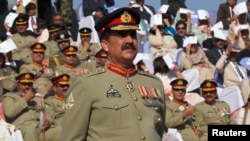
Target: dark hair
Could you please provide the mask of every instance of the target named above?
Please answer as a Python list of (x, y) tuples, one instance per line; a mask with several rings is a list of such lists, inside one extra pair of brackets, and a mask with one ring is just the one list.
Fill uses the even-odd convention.
[(30, 2), (25, 8), (27, 14), (30, 10), (36, 9), (36, 5), (34, 3)]
[(158, 57), (153, 60), (154, 74), (159, 73), (168, 73), (170, 70), (166, 63), (165, 62), (162, 56), (160, 56)]
[(185, 28), (187, 28), (187, 25), (185, 21), (180, 20), (178, 21), (177, 22), (175, 26), (175, 29), (177, 29), (179, 25), (184, 25)]

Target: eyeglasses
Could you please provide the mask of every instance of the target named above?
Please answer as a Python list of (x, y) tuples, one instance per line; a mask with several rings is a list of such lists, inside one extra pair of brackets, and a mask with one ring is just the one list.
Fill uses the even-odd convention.
[(178, 27), (177, 30), (185, 30), (187, 28), (183, 27)]

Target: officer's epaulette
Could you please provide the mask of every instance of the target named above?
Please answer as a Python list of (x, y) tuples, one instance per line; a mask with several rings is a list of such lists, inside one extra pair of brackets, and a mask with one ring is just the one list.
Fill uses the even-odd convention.
[(80, 75), (84, 78), (93, 76), (99, 74), (101, 74), (107, 71), (106, 70), (105, 68), (97, 68), (92, 70), (88, 72), (87, 72), (82, 75)]
[(138, 74), (150, 77), (155, 79), (160, 80), (158, 77), (152, 74), (142, 71), (140, 71), (139, 69)]

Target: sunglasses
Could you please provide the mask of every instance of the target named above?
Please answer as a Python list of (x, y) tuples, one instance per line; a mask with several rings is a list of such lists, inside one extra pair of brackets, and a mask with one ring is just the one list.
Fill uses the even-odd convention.
[(174, 91), (178, 91), (185, 92), (187, 91), (185, 89), (181, 89), (173, 88)]
[(74, 54), (72, 55), (64, 55), (67, 57), (76, 57), (76, 55)]
[(183, 27), (178, 27), (177, 30), (185, 30), (187, 28)]
[(214, 91), (206, 91), (208, 92), (203, 91), (203, 95), (210, 94), (215, 94), (216, 93), (215, 89)]
[(58, 87), (62, 87), (60, 88), (69, 87), (69, 85), (57, 84), (55, 85)]

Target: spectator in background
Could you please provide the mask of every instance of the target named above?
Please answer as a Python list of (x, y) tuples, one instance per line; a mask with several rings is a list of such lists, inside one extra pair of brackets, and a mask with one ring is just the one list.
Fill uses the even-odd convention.
[(219, 7), (217, 11), (217, 18), (216, 22), (222, 21), (223, 25), (223, 27), (226, 31), (227, 30), (229, 29), (229, 25), (230, 25), (232, 21), (236, 20), (235, 14), (233, 13), (233, 9), (236, 4), (237, 4), (237, 0), (226, 0), (226, 2), (219, 5)]
[(150, 46), (150, 50), (153, 56), (154, 57), (162, 54), (167, 51), (171, 52), (174, 56), (176, 51), (177, 53), (177, 44), (175, 42), (174, 38), (170, 35), (165, 35), (164, 32), (164, 26), (162, 25), (154, 25), (150, 31), (150, 33), (148, 37)]
[[(206, 55), (209, 61), (214, 65), (216, 65), (217, 62), (220, 58), (225, 52), (225, 51), (227, 44), (226, 40), (226, 36), (224, 36), (224, 35), (221, 30), (217, 30), (219, 31), (217, 32), (216, 30), (215, 33), (216, 33), (212, 39), (213, 46), (211, 46), (211, 50), (210, 48), (206, 53)], [(219, 32), (223, 34), (217, 34), (219, 33), (218, 32)]]
[(200, 46), (197, 41), (197, 43), (188, 43), (188, 45), (184, 47), (184, 52), (181, 53), (181, 57), (179, 69), (180, 69), (180, 71), (191, 69), (197, 69), (199, 72), (199, 82), (201, 83), (206, 79), (214, 79), (215, 66), (209, 62), (208, 58), (206, 57), (205, 53)]
[(132, 5), (132, 9), (135, 9), (140, 15), (141, 19), (147, 21), (147, 24), (150, 24), (150, 17), (154, 15), (155, 14), (155, 10), (154, 7), (150, 6), (151, 5), (146, 5), (144, 2), (144, 0), (136, 0), (136, 4), (134, 4)]
[(171, 7), (169, 7), (169, 12), (175, 17), (177, 13), (177, 12), (179, 9), (180, 8), (187, 8), (187, 7), (185, 3), (186, 0), (161, 0), (161, 5), (166, 4), (167, 4)]
[(8, 0), (0, 0), (0, 20), (3, 21), (5, 20), (5, 18), (9, 12), (8, 5)]
[(219, 72), (219, 73), (223, 75), (223, 81), (224, 79), (223, 85), (224, 87), (237, 86), (238, 86), (241, 91), (242, 97), (244, 102), (247, 102), (248, 96), (250, 92), (249, 82), (249, 78), (247, 76), (247, 71), (245, 67), (239, 65), (237, 61), (239, 54), (240, 51), (234, 46), (230, 46), (226, 48), (226, 53), (222, 55), (216, 64), (216, 68)]
[(57, 0), (56, 3), (57, 12), (60, 12), (63, 18), (65, 28), (70, 31), (72, 39), (75, 41), (77, 40), (78, 23), (78, 22), (75, 10), (73, 8), (73, 0)]
[(48, 25), (52, 24), (52, 16), (55, 14), (56, 10), (53, 6), (51, 0), (37, 0), (37, 14), (38, 14), (37, 16), (42, 19), (46, 22), (46, 25)]
[(176, 35), (176, 31), (174, 27), (172, 26), (174, 26), (173, 23), (173, 19), (171, 14), (169, 13), (171, 12), (166, 12), (168, 13), (162, 13), (163, 22), (164, 28), (164, 34), (166, 35), (170, 35), (174, 37)]
[(175, 26), (176, 31), (177, 33), (175, 37), (174, 38), (175, 41), (177, 45), (178, 50), (179, 48), (183, 48), (183, 42), (186, 37), (187, 39), (187, 25), (185, 21), (181, 21), (181, 20), (177, 22)]
[(83, 12), (85, 17), (93, 14), (93, 12), (97, 10), (98, 7), (104, 9), (105, 13), (107, 14), (108, 12), (106, 8), (109, 7), (113, 6), (115, 4), (114, 0), (82, 0), (82, 3), (83, 7), (82, 5)]
[(46, 26), (46, 22), (42, 19), (37, 17), (36, 14), (37, 16), (36, 10), (37, 12), (37, 8), (35, 4), (33, 3), (29, 3), (25, 8), (26, 12), (29, 17), (28, 22), (29, 22), (28, 27), (28, 29), (26, 29), (32, 31), (32, 34), (33, 32), (35, 37), (36, 35), (36, 37), (40, 35), (45, 28)]

